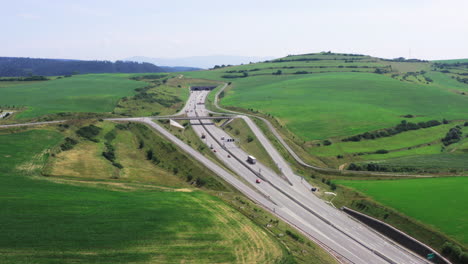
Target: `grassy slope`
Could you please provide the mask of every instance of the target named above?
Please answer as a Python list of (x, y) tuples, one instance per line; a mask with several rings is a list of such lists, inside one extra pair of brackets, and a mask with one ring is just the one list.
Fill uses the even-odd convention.
[(468, 246), (468, 234), (466, 231), (468, 228), (466, 204), (468, 204), (468, 177), (453, 177), (447, 178), (413, 179), (393, 181), (337, 181), (337, 183), (351, 187), (370, 196), (379, 202), (395, 209), (411, 217), (431, 225)]
[(122, 97), (134, 94), (134, 89), (145, 86), (144, 82), (131, 81), (127, 79), (128, 75), (122, 74), (90, 74), (88, 75), (77, 75), (72, 77), (40, 82), (31, 83), (2, 88), (2, 95), (0, 98), (0, 105), (19, 105), (28, 107), (28, 110), (18, 115), (19, 118), (28, 118), (35, 117), (47, 114), (62, 112), (111, 112), (118, 101)]
[(62, 136), (56, 132), (43, 130), (34, 130), (26, 132), (0, 136), (0, 155), (9, 162), (0, 164), (0, 186), (2, 209), (0, 211), (1, 231), (0, 244), (0, 263), (145, 263), (152, 262), (179, 263), (184, 261), (201, 263), (212, 262), (259, 262), (270, 263), (281, 258), (282, 252), (281, 248), (259, 228), (233, 209), (213, 197), (201, 192), (169, 192), (137, 190), (124, 192), (107, 189), (61, 184), (25, 177), (25, 173), (35, 175), (44, 162), (44, 156), (39, 153), (59, 142)]
[[(259, 161), (270, 168), (278, 173), (280, 173), (279, 169), (275, 163), (271, 158), (261, 143), (260, 143), (251, 130), (247, 125), (244, 120), (240, 119), (236, 119), (230, 123), (226, 126), (224, 130), (232, 136), (236, 140), (238, 145), (246, 152), (255, 157)], [(247, 140), (248, 136), (252, 137), (254, 141), (248, 142)]]
[(194, 85), (199, 85), (216, 84), (217, 82), (213, 81), (179, 78), (178, 77), (170, 78), (165, 81), (162, 81), (166, 79), (145, 79), (143, 76), (141, 80), (147, 82), (146, 84), (149, 88), (146, 92), (151, 98), (142, 99), (137, 96), (127, 97), (119, 101), (117, 106), (114, 111), (117, 114), (121, 114), (127, 116), (140, 116), (163, 115), (168, 115), (177, 113), (183, 106), (186, 102), (189, 96), (189, 86)]
[(451, 59), (447, 60), (436, 60), (432, 62), (441, 63), (461, 63), (468, 62), (468, 59)]
[[(335, 156), (339, 154), (365, 152), (374, 152), (380, 149), (393, 150), (405, 148), (439, 140), (445, 136), (449, 129), (455, 126), (457, 124), (453, 123), (452, 124), (442, 125), (434, 127), (404, 132), (390, 137), (385, 137), (372, 140), (362, 140), (359, 142), (344, 142), (338, 141), (329, 146), (314, 147), (310, 149), (310, 152), (319, 156)], [(439, 153), (442, 146), (438, 142), (439, 148)]]
[(330, 73), (302, 77), (288, 78), (272, 76), (242, 79), (236, 83), (236, 88), (227, 94), (222, 104), (249, 108), (260, 109), (281, 119), (291, 131), (305, 140), (322, 139), (330, 137), (356, 134), (394, 125), (401, 120), (400, 116), (410, 113), (416, 115), (425, 115), (414, 120), (415, 121), (446, 118), (451, 119), (467, 118), (466, 106), (468, 99), (430, 85), (423, 86), (400, 82), (389, 77), (375, 74), (355, 73)]

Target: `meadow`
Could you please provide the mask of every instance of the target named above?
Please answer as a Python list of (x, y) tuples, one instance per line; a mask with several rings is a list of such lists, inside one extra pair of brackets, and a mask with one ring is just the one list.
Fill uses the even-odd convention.
[(384, 205), (392, 208), (408, 216), (425, 223), (457, 240), (466, 246), (468, 245), (468, 234), (466, 231), (468, 228), (468, 212), (466, 208), (468, 201), (468, 177), (449, 177), (445, 178), (409, 179), (400, 180), (356, 181), (346, 180), (336, 181), (336, 183), (352, 188), (371, 197), (376, 201)]
[(75, 75), (71, 77), (31, 83), (17, 84), (1, 88), (0, 106), (24, 106), (28, 109), (16, 116), (20, 119), (32, 118), (48, 114), (64, 112), (95, 112), (99, 113), (108, 112), (112, 112), (118, 101), (123, 97), (135, 94), (134, 89), (144, 87), (148, 83), (129, 80), (129, 74), (91, 74), (87, 75)]
[(402, 115), (411, 114), (421, 117), (412, 118), (412, 122), (424, 121), (432, 119), (462, 119), (467, 117), (467, 109), (468, 97), (462, 97), (450, 92), (431, 85), (422, 86), (399, 81), (383, 75), (363, 73), (327, 73), (314, 75), (288, 77), (266, 76), (251, 78), (247, 78), (237, 81), (234, 89), (230, 90), (222, 101), (222, 105), (257, 109), (264, 113), (270, 114), (278, 118), (291, 131), (305, 141), (352, 135), (396, 125), (402, 120)]
[[(68, 178), (44, 177), (39, 174), (49, 155), (48, 149), (53, 148), (63, 140), (63, 136), (54, 129), (39, 129), (11, 134), (5, 133), (0, 136), (0, 156), (4, 162), (0, 162), (0, 187), (2, 208), (0, 212), (0, 233), (0, 263), (178, 263), (182, 262), (199, 263), (230, 263), (234, 262), (257, 263), (273, 263), (281, 260), (283, 256), (283, 249), (273, 238), (243, 215), (217, 198), (200, 191), (192, 189), (161, 189), (154, 187), (140, 188), (120, 182), (99, 181), (88, 185), (89, 180), (80, 182)], [(125, 143), (127, 139), (125, 131), (120, 137)], [(131, 164), (121, 161), (130, 168)], [(119, 149), (123, 147), (117, 144)]]
[(434, 153), (440, 152), (442, 148), (442, 144), (440, 143), (440, 139), (443, 138), (449, 129), (461, 123), (452, 123), (443, 125), (404, 132), (390, 137), (383, 137), (372, 140), (362, 140), (358, 142), (349, 141), (345, 142), (338, 140), (327, 146), (322, 145), (319, 147), (313, 145), (310, 149), (310, 153), (320, 156), (335, 156), (341, 154), (347, 154), (360, 153), (373, 152), (384, 149), (387, 150), (400, 150), (398, 155), (404, 155), (408, 148), (412, 148), (409, 150), (418, 149), (413, 147), (421, 144), (430, 143), (438, 147), (433, 149), (438, 151)]

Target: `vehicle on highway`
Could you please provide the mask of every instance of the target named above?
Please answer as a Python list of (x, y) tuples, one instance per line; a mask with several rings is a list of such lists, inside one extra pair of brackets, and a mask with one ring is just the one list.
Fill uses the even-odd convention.
[(311, 190), (313, 192), (317, 191), (318, 190), (317, 187), (312, 187)]
[(206, 137), (204, 133), (202, 133), (201, 138), (204, 139), (206, 138), (204, 137)]
[(231, 158), (231, 155), (228, 154), (227, 157), (230, 158)]
[(256, 183), (258, 184), (262, 182), (261, 181), (260, 179), (256, 179)]
[(213, 152), (217, 152), (214, 148)]
[(247, 162), (251, 164), (256, 164), (256, 158), (253, 156), (249, 155), (247, 158)]

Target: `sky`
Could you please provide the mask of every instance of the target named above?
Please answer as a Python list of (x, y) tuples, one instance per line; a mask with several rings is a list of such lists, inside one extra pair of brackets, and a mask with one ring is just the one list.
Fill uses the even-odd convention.
[(291, 54), (299, 54), (326, 51), (363, 54), (386, 58), (407, 57), (431, 60), (438, 59), (468, 58), (468, 0), (326, 0), (290, 0), (286, 1), (240, 0), (233, 1), (213, 0), (127, 0), (1, 0), (0, 21), (2, 28), (0, 36), (0, 56), (5, 56), (102, 60), (114, 60), (137, 56), (172, 58), (177, 57), (219, 55), (254, 56), (267, 56), (280, 57)]

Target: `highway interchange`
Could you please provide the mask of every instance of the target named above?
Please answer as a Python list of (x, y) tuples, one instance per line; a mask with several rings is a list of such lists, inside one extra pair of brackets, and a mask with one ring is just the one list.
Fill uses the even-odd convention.
[[(213, 166), (218, 167), (215, 172), (242, 192), (255, 201), (289, 223), (308, 236), (321, 243), (344, 263), (428, 263), (423, 259), (390, 241), (359, 223), (312, 194), (310, 185), (299, 176), (295, 175), (290, 167), (251, 119), (245, 116), (241, 116), (246, 122), (280, 169), (283, 175), (279, 175), (269, 168), (259, 162), (253, 165), (246, 162), (248, 154), (238, 147), (235, 142), (226, 142), (231, 136), (222, 129), (204, 120), (190, 120), (192, 127), (199, 137), (206, 136), (203, 140), (208, 147), (212, 147), (219, 160), (238, 175), (233, 175), (215, 164), (202, 159), (203, 155), (193, 150), (188, 152), (213, 170)], [(182, 111), (189, 117), (208, 116), (209, 112), (205, 107), (204, 103), (209, 91), (192, 91), (189, 100)], [(184, 149), (189, 147), (156, 123), (149, 119), (143, 121), (159, 131), (169, 139)], [(256, 179), (261, 179), (261, 183), (257, 184)], [(224, 173), (219, 173), (221, 169)]]
[[(134, 118), (110, 118), (106, 120), (115, 121), (129, 121), (145, 123), (154, 129), (204, 165), (252, 200), (282, 219), (327, 250), (342, 263), (429, 263), (429, 262), (373, 231), (317, 197), (311, 191), (311, 186), (299, 176), (295, 175), (292, 169), (262, 132), (249, 117), (241, 115), (237, 117), (243, 119), (280, 169), (281, 175), (259, 162), (255, 164), (247, 163), (246, 159), (249, 154), (245, 152), (234, 142), (226, 141), (232, 137), (222, 129), (205, 119), (200, 120), (195, 117), (207, 117), (210, 112), (205, 107), (205, 101), (209, 91), (192, 91), (190, 96), (185, 106), (178, 114), (184, 114), (192, 118), (189, 123), (200, 138), (205, 135), (203, 140), (208, 147), (212, 148), (217, 158), (233, 171), (235, 175), (223, 168), (176, 137), (152, 119), (148, 117)], [(9, 125), (1, 127), (55, 123), (64, 121), (52, 121), (27, 124)], [(256, 184), (257, 179), (262, 181)]]

